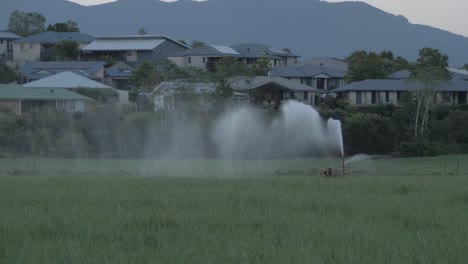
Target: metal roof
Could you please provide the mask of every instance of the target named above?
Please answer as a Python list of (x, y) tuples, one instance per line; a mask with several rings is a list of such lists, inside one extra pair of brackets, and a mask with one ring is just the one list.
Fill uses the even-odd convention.
[(212, 45), (205, 45), (203, 46), (184, 51), (176, 53), (172, 57), (198, 56), (217, 56), (215, 57), (229, 56), (238, 57), (240, 54), (236, 51), (230, 47), (226, 46)]
[(102, 61), (49, 61), (47, 62), (32, 62), (26, 63), (20, 67), (20, 72), (29, 79), (33, 79), (34, 80), (39, 79), (58, 73), (68, 71), (87, 77), (92, 78), (94, 74), (103, 69), (106, 62)]
[(0, 39), (13, 40), (20, 39), (21, 37), (13, 33), (5, 31), (0, 31)]
[(332, 78), (344, 78), (346, 74), (346, 70), (341, 69), (337, 68), (323, 66), (319, 66), (312, 64), (299, 64), (301, 65), (284, 66), (272, 68), (271, 73), (272, 76), (276, 76), (289, 78), (294, 77), (298, 78), (303, 77), (308, 78), (312, 78), (322, 74), (326, 75)]
[(41, 88), (61, 88), (70, 89), (79, 88), (102, 89), (111, 88), (103, 84), (89, 79), (80, 75), (70, 72), (63, 72), (38, 80), (23, 85), (24, 87)]
[(48, 31), (34, 35), (14, 41), (14, 43), (33, 43), (54, 44), (66, 40), (71, 40), (83, 44), (91, 43), (94, 39), (94, 37), (89, 35), (78, 32), (58, 32)]
[(166, 39), (135, 39), (129, 40), (127, 39), (117, 40), (99, 39), (92, 42), (81, 50), (86, 51), (117, 51), (140, 50), (152, 50), (162, 44)]
[(104, 70), (106, 74), (107, 75), (111, 77), (121, 77), (130, 78), (133, 74), (134, 70), (132, 69), (126, 69), (112, 68), (108, 68)]
[(256, 58), (267, 57), (271, 58), (294, 57), (300, 57), (289, 52), (275, 48), (273, 48), (267, 45), (258, 43), (245, 43), (243, 44), (239, 44), (231, 46), (234, 50), (240, 53), (240, 57), (247, 58)]
[(455, 79), (468, 80), (468, 71), (463, 69), (449, 68), (447, 68), (450, 73), (452, 74), (452, 78)]
[(166, 36), (154, 35), (124, 35), (120, 36), (106, 36), (96, 37), (95, 41), (82, 49), (85, 51), (116, 51), (139, 50), (152, 50), (154, 49), (166, 41), (170, 41), (188, 49), (190, 49), (190, 47), (180, 42)]
[(6, 85), (0, 85), (0, 100), (92, 100), (92, 99), (77, 93), (63, 89), (55, 89), (51, 88), (37, 89), (25, 87), (15, 84), (10, 84)]
[[(425, 88), (422, 85), (416, 81), (409, 80), (387, 79), (369, 79), (364, 81), (356, 82), (352, 83), (337, 89), (332, 90), (332, 92), (338, 92), (361, 91), (414, 91)], [(450, 81), (442, 84), (438, 87), (438, 91), (455, 92), (468, 92), (468, 81), (453, 79)]]
[(335, 58), (323, 57), (318, 57), (310, 59), (303, 61), (302, 61), (295, 65), (301, 66), (304, 65), (312, 65), (326, 67), (338, 69), (345, 71), (347, 71), (348, 65), (344, 60), (339, 59)]
[(316, 91), (317, 89), (310, 87), (310, 86), (279, 77), (261, 76), (257, 76), (252, 78), (244, 77), (237, 77), (230, 80), (232, 86), (234, 90), (238, 90), (243, 91), (256, 89), (270, 85), (277, 85), (287, 90), (296, 91)]

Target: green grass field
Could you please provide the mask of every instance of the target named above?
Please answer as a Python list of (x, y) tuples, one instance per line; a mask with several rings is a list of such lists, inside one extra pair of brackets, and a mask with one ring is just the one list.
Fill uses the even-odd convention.
[(340, 161), (335, 159), (255, 161), (184, 160), (180, 161), (84, 160), (0, 159), (0, 263), (467, 263), (468, 256), (468, 155), (426, 158), (375, 160), (352, 163), (348, 169), (352, 172), (345, 177), (327, 178), (320, 176), (319, 172), (327, 167), (340, 168)]

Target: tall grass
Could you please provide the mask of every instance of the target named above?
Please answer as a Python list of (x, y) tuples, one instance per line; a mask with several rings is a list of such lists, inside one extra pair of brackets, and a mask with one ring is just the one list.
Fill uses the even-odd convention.
[[(131, 174), (114, 175), (115, 166), (103, 167), (98, 177), (90, 175), (97, 167), (68, 172), (68, 177), (60, 176), (60, 169), (53, 170), (53, 177), (46, 173), (9, 175), (16, 161), (11, 160), (0, 179), (0, 263), (466, 263), (468, 254), (468, 174), (443, 172), (446, 158), (466, 160), (466, 155), (428, 159), (368, 161), (352, 165), (353, 174), (347, 177), (331, 178), (312, 176), (314, 169), (310, 162), (301, 161), (249, 162), (245, 173), (264, 172), (257, 177), (183, 177), (135, 177)], [(215, 167), (194, 167), (194, 172), (211, 170), (216, 175)], [(48, 161), (50, 166), (61, 167), (60, 161)], [(317, 161), (317, 166), (329, 164)], [(265, 170), (265, 164), (273, 166)]]

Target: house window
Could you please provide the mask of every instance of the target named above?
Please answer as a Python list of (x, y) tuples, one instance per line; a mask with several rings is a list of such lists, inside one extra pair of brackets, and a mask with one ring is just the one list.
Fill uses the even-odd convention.
[(380, 92), (373, 91), (372, 94), (372, 104), (379, 104), (381, 100), (380, 99)]
[(461, 104), (467, 104), (467, 92), (459, 92), (458, 95), (458, 103)]
[(445, 104), (451, 104), (452, 102), (452, 93), (448, 92), (443, 92), (442, 95), (442, 102)]
[(304, 100), (308, 100), (308, 92), (304, 92), (303, 94), (303, 98)]
[(4, 41), (2, 40), (0, 40), (0, 44), (3, 44)]
[(70, 112), (74, 112), (75, 110), (75, 101), (73, 100), (71, 101), (69, 101), (68, 104), (68, 109)]
[(317, 80), (317, 87), (315, 88), (320, 89), (324, 89), (325, 87), (325, 79), (321, 78), (320, 78), (318, 79)]
[(23, 50), (24, 48), (24, 44), (20, 44), (20, 49)]
[(295, 98), (295, 94), (294, 91), (290, 91), (290, 98)]
[(387, 91), (385, 93), (385, 99), (386, 103), (389, 103), (390, 101), (390, 93), (391, 92)]
[(206, 63), (206, 57), (203, 57), (203, 63)]
[(397, 91), (397, 102), (399, 102), (401, 100), (401, 96), (402, 92), (401, 91)]
[(188, 63), (191, 64), (192, 60), (191, 61), (191, 57), (188, 57)]
[(360, 91), (356, 91), (356, 104), (362, 104), (362, 92)]

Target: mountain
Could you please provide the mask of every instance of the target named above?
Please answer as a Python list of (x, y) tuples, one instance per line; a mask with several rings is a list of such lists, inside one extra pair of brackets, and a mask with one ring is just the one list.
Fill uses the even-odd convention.
[(468, 63), (468, 38), (428, 26), (410, 24), (406, 18), (389, 14), (362, 2), (351, 2), (331, 3), (315, 0), (211, 0), (203, 2), (196, 2), (185, 0), (169, 3), (152, 0), (122, 0), (102, 5), (86, 7), (62, 0), (17, 0), (0, 2), (0, 27), (6, 27), (9, 14), (12, 10), (33, 11), (41, 13), (48, 18), (48, 24), (72, 19), (78, 22), (82, 32), (94, 35), (136, 34), (137, 30), (143, 27), (150, 34), (166, 35), (176, 39), (188, 41), (200, 40), (210, 44), (229, 45), (248, 42), (258, 42), (281, 48), (289, 48), (304, 59), (317, 56), (326, 56), (342, 58), (359, 49), (373, 51), (392, 50), (395, 55), (415, 60), (421, 48), (426, 47), (436, 48), (449, 55), (451, 66), (459, 66)]

